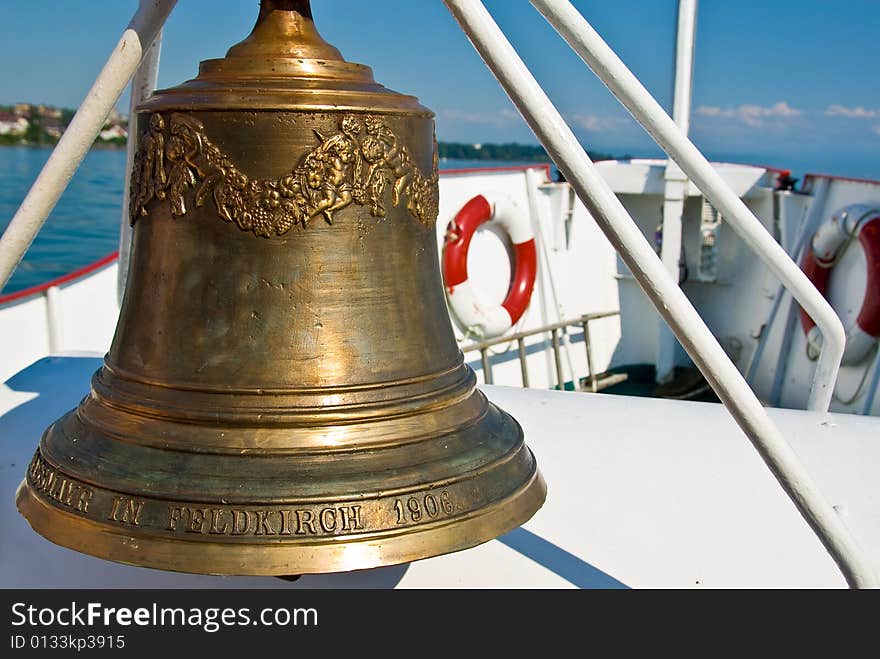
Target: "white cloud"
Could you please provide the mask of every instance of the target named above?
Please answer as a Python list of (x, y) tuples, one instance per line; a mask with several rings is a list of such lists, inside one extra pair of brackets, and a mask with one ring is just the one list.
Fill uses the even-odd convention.
[(442, 109), (437, 112), (438, 117), (445, 121), (470, 124), (488, 124), (500, 127), (508, 125), (512, 122), (520, 119), (519, 114), (510, 108), (505, 108), (497, 111), (487, 112), (473, 112), (457, 109)]
[(752, 127), (760, 127), (765, 125), (767, 119), (785, 119), (800, 116), (802, 111), (791, 106), (786, 101), (780, 101), (771, 106), (762, 106), (751, 104), (744, 104), (734, 107), (726, 107), (702, 105), (695, 110), (696, 114), (712, 117), (736, 119)]
[(630, 118), (621, 116), (597, 115), (574, 114), (567, 117), (568, 121), (576, 127), (580, 128), (587, 131), (603, 131), (614, 130), (618, 128), (622, 125), (630, 122)]
[(824, 114), (827, 116), (863, 119), (872, 119), (880, 116), (880, 111), (859, 106), (851, 108), (837, 104), (833, 104), (826, 109)]
[[(438, 119), (446, 122), (464, 124), (476, 124), (491, 125), (497, 128), (508, 128), (523, 121), (519, 113), (514, 108), (506, 108), (495, 111), (483, 112), (474, 112), (453, 108), (448, 108), (437, 111)], [(593, 115), (576, 113), (564, 115), (567, 121), (573, 128), (593, 132), (606, 131), (613, 131), (632, 123), (632, 119), (627, 115), (622, 116), (608, 115)]]

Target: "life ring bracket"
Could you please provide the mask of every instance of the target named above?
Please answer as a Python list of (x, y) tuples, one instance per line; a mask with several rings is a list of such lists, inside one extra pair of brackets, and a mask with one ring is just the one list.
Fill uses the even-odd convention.
[[(841, 364), (846, 366), (859, 363), (868, 355), (880, 336), (880, 207), (858, 204), (842, 207), (820, 226), (812, 237), (802, 260), (801, 268), (820, 293), (827, 299), (830, 278), (834, 267), (854, 240), (858, 238), (866, 257), (867, 267), (867, 279), (865, 295), (856, 321), (846, 330), (846, 344)], [(821, 333), (812, 318), (801, 307), (800, 312), (801, 324), (807, 340), (807, 354), (810, 359), (817, 359), (823, 345)]]

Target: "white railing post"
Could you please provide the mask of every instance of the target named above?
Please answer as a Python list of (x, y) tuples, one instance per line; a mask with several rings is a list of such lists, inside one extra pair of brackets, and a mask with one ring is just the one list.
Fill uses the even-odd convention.
[[(697, 0), (679, 0), (677, 36), (675, 56), (675, 70), (673, 104), (673, 120), (686, 135), (689, 129), (696, 25)], [(688, 190), (687, 178), (675, 162), (669, 159), (664, 174), (664, 200), (662, 218), (662, 230), (661, 259), (673, 278), (680, 283), (680, 266), (682, 247), (683, 212)], [(675, 358), (677, 342), (662, 318), (658, 324), (656, 355), (656, 381), (660, 383), (668, 382), (674, 376)]]
[(5, 285), (66, 188), (71, 178), (101, 131), (106, 120), (141, 61), (143, 54), (153, 41), (177, 0), (142, 0), (138, 9), (72, 120), (0, 240), (0, 290)]
[(683, 134), (689, 133), (690, 114), (692, 102), (692, 96), (694, 61), (694, 54), (696, 35), (697, 0), (679, 0), (677, 27), (677, 35), (675, 61), (675, 74), (672, 118)]
[(571, 130), (481, 2), (477, 0), (443, 0), (488, 66), (633, 274), (658, 311), (665, 319), (792, 501), (839, 566), (848, 584), (856, 586), (875, 586), (877, 582), (870, 563), (865, 559), (848, 530), (820, 492), (737, 369), (727, 356), (690, 302), (669, 274), (639, 229), (591, 161)]
[(59, 286), (51, 286), (44, 291), (46, 306), (46, 321), (48, 341), (48, 352), (50, 356), (58, 353), (61, 348), (61, 342), (62, 320), (60, 317), (59, 302)]
[(815, 288), (806, 276), (724, 181), (718, 173), (594, 29), (568, 0), (530, 0), (533, 4), (664, 150), (682, 169), (753, 251), (757, 253), (815, 321), (823, 336), (823, 347), (814, 372), (807, 408), (816, 411), (828, 411), (845, 345), (845, 333), (842, 323), (830, 305)]

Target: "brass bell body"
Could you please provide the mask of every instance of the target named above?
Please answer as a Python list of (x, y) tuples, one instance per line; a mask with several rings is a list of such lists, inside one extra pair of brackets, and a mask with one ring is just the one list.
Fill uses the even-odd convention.
[(315, 32), (307, 2), (264, 1), (254, 32), (223, 59), (203, 62), (197, 79), (158, 94), (139, 109), (136, 125), (140, 138), (131, 185), (132, 251), (126, 291), (114, 341), (85, 401), (47, 429), (17, 495), (18, 506), (35, 530), (58, 544), (113, 561), (178, 571), (217, 574), (295, 574), (342, 571), (404, 562), (474, 546), (520, 525), (542, 505), (546, 489), (515, 420), (486, 400), (456, 345), (443, 297), (435, 237), (438, 191), (433, 115), (414, 99), (376, 85), (369, 68), (347, 62)]

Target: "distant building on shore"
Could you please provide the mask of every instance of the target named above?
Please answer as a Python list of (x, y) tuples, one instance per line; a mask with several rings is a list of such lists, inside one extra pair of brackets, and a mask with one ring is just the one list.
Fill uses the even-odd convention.
[[(50, 146), (57, 143), (75, 115), (75, 110), (42, 104), (20, 103), (8, 106), (0, 106), (0, 145), (7, 146), (25, 145), (36, 146)], [(128, 136), (128, 118), (113, 108), (96, 140), (101, 146), (124, 145)]]
[(115, 124), (101, 131), (98, 138), (103, 141), (109, 141), (123, 139), (127, 139), (128, 135), (126, 128), (119, 124)]
[(50, 120), (60, 120), (62, 116), (62, 111), (54, 106), (38, 105), (36, 108), (36, 113), (39, 117)]
[(29, 126), (28, 120), (22, 116), (17, 116), (16, 114), (4, 112), (0, 114), (0, 135), (9, 135), (11, 136), (24, 135)]

